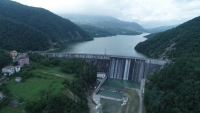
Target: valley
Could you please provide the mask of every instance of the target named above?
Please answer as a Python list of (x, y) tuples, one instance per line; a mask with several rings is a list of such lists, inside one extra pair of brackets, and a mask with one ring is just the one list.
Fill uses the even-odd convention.
[(94, 2), (89, 0), (85, 1), (47, 1), (42, 0), (39, 2), (35, 0), (0, 0), (0, 66), (1, 70), (0, 77), (0, 113), (199, 113), (200, 111), (200, 75), (200, 24), (199, 7), (200, 1), (196, 0), (188, 1), (180, 1), (176, 0), (168, 1), (136, 1), (126, 0), (112, 1), (98, 0)]

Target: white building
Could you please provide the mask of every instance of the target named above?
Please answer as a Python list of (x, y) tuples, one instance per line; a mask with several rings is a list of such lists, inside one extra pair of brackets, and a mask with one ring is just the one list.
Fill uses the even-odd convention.
[(17, 82), (21, 82), (21, 77), (16, 77), (15, 80)]
[(7, 72), (9, 76), (13, 74), (14, 72), (15, 74), (15, 67), (13, 66), (7, 66), (2, 69), (2, 73), (7, 74)]
[(15, 66), (15, 71), (18, 72), (21, 70), (21, 66), (19, 65), (17, 66)]
[(101, 72), (97, 72), (97, 78), (101, 78), (99, 79), (105, 78), (106, 74), (107, 73)]
[(8, 74), (9, 76), (15, 73), (15, 72), (19, 72), (21, 70), (21, 66), (7, 66), (3, 68), (2, 69), (2, 73), (4, 73), (4, 75)]

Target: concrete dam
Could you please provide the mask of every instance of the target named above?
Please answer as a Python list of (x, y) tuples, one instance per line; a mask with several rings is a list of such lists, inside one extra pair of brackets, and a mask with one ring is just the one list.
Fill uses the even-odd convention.
[(109, 79), (110, 78), (121, 79), (126, 80), (130, 80), (139, 82), (143, 79), (142, 78), (147, 76), (147, 75), (152, 73), (163, 68), (168, 62), (169, 61), (157, 59), (142, 58), (123, 56), (110, 55), (96, 54), (85, 54), (61, 53), (39, 53), (40, 55), (47, 56), (63, 58), (69, 59), (74, 58), (80, 58), (86, 60), (86, 62), (90, 63), (91, 64), (100, 72), (106, 72)]

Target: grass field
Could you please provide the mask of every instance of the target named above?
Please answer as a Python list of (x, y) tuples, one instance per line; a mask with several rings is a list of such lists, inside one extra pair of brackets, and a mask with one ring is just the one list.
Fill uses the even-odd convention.
[(67, 78), (69, 80), (70, 80), (74, 79), (74, 75), (72, 74), (67, 74), (60, 71), (60, 67), (50, 67), (52, 68), (48, 67), (43, 67), (45, 68), (35, 70), (35, 73), (41, 74), (46, 73), (50, 75), (55, 75), (53, 76), (60, 75), (60, 77)]
[[(62, 82), (66, 79), (70, 80), (74, 79), (73, 75), (62, 73), (59, 68), (60, 67), (52, 67), (54, 68), (44, 67), (46, 68), (38, 69), (32, 71), (34, 76), (24, 80), (23, 82), (18, 83), (14, 81), (14, 78), (16, 77), (11, 77), (10, 81), (7, 84), (7, 86), (10, 91), (12, 95), (11, 99), (16, 100), (24, 100), (25, 103), (28, 100), (37, 100), (42, 94), (42, 92), (48, 91), (52, 93), (50, 94), (56, 94), (62, 91), (61, 89), (63, 88)], [(0, 113), (21, 113), (23, 106), (21, 108), (17, 109), (16, 110), (7, 106), (0, 110)], [(60, 76), (55, 76), (57, 75), (62, 75)]]

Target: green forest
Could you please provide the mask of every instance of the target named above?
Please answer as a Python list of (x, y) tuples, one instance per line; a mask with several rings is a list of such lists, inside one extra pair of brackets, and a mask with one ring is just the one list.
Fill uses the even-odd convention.
[[(31, 7), (9, 0), (1, 0), (0, 3), (0, 17), (1, 17), (0, 21), (1, 25), (0, 38), (4, 40), (0, 40), (1, 45), (0, 46), (4, 49), (6, 49), (11, 50), (9, 49), (23, 50), (25, 49), (26, 51), (31, 50), (43, 50), (49, 48), (49, 46), (56, 42), (68, 42), (77, 41), (92, 40), (93, 38), (89, 36), (86, 32), (76, 25), (67, 19), (65, 19), (47, 10), (40, 8)], [(32, 48), (28, 47), (31, 46)]]
[(165, 68), (158, 72), (154, 73), (154, 75), (148, 77), (148, 82), (146, 82), (145, 92), (144, 99), (145, 106), (148, 113), (200, 113), (200, 75), (200, 52), (199, 54), (200, 48), (200, 32), (199, 34), (200, 26), (200, 17), (197, 17), (177, 27), (167, 31), (158, 34), (154, 37), (150, 38), (144, 42), (138, 44), (135, 48), (138, 51), (146, 54), (154, 58), (165, 58), (171, 60), (171, 64), (167, 65)]
[(26, 25), (22, 23), (16, 22), (8, 19), (2, 18), (0, 16), (0, 47), (7, 50), (11, 50), (10, 51), (14, 49), (18, 51), (22, 51), (33, 50), (33, 51), (40, 50), (44, 50), (49, 48), (50, 46), (50, 42), (49, 44), (50, 39), (47, 35), (36, 29), (32, 27)]
[(0, 69), (1, 69), (7, 65), (11, 63), (12, 59), (10, 55), (10, 54), (5, 51), (1, 49), (0, 50)]

